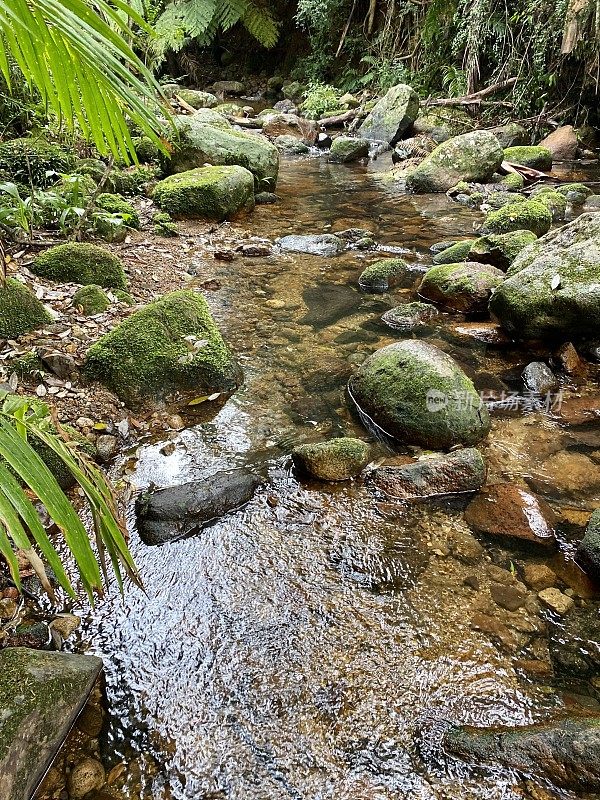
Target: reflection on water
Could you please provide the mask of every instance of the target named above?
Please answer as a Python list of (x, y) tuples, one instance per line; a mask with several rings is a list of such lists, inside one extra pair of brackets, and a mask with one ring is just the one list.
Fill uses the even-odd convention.
[[(246, 385), (208, 422), (174, 437), (175, 449), (162, 452), (160, 443), (141, 449), (133, 478), (136, 485), (168, 485), (235, 465), (251, 464), (269, 480), (266, 488), (244, 509), (185, 541), (148, 549), (132, 535), (133, 552), (146, 581), (146, 594), (128, 587), (124, 603), (110, 599), (86, 617), (84, 644), (105, 658), (112, 715), (104, 754), (111, 765), (124, 761), (127, 767), (118, 784), (126, 796), (143, 800), (233, 800), (361, 800), (523, 797), (515, 777), (505, 772), (479, 774), (458, 763), (440, 765), (417, 754), (414, 735), (424, 729), (432, 750), (447, 721), (514, 725), (537, 719), (562, 702), (553, 689), (524, 680), (514, 663), (520, 653), (540, 659), (548, 649), (538, 608), (504, 616), (516, 645), (507, 651), (471, 623), (475, 614), (493, 615), (487, 591), (490, 560), (509, 566), (497, 546), (484, 553), (463, 522), (460, 507), (401, 506), (383, 503), (363, 486), (300, 484), (289, 469), (288, 454), (293, 443), (340, 433), (368, 436), (348, 409), (343, 392), (347, 377), (371, 351), (395, 339), (378, 321), (385, 309), (414, 298), (408, 290), (375, 297), (357, 291), (357, 277), (374, 255), (353, 251), (331, 259), (292, 254), (205, 264), (198, 280), (217, 279), (222, 287), (207, 298), (245, 369)], [(287, 162), (282, 169), (278, 205), (258, 208), (244, 226), (253, 235), (268, 237), (360, 227), (370, 230), (381, 245), (408, 248), (408, 257), (425, 265), (431, 243), (471, 233), (478, 216), (441, 197), (412, 198), (385, 184), (378, 173), (387, 164), (349, 168), (314, 159)], [(589, 507), (600, 487), (592, 478), (573, 489), (561, 477), (557, 454), (572, 453), (597, 468), (597, 452), (552, 419), (509, 415), (496, 419), (487, 454), (493, 479), (534, 478), (549, 485), (557, 502), (576, 509)], [(474, 379), (510, 389), (530, 353), (491, 347), (454, 332), (460, 318), (443, 314), (427, 329), (430, 340), (454, 355)], [(482, 589), (471, 589), (475, 576)]]

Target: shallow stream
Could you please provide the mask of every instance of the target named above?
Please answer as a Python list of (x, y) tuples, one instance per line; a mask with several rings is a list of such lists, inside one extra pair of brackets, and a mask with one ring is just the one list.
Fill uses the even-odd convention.
[[(135, 486), (170, 485), (227, 467), (252, 464), (267, 484), (249, 505), (190, 539), (153, 548), (144, 546), (132, 532), (132, 549), (145, 581), (146, 593), (128, 586), (123, 602), (116, 593), (87, 615), (80, 645), (105, 659), (111, 717), (104, 754), (110, 768), (122, 763), (113, 780), (127, 797), (143, 800), (384, 800), (403, 798), (466, 800), (527, 797), (521, 779), (503, 770), (481, 770), (441, 758), (435, 747), (446, 724), (515, 725), (542, 718), (568, 703), (596, 704), (589, 691), (550, 687), (546, 679), (527, 677), (518, 660), (546, 658), (545, 612), (516, 614), (519, 646), (508, 650), (471, 625), (477, 611), (491, 614), (486, 571), (491, 563), (511, 569), (511, 555), (484, 539), (485, 553), (478, 556), (459, 504), (400, 505), (382, 501), (358, 481), (337, 486), (299, 482), (290, 465), (292, 445), (344, 433), (373, 439), (350, 410), (343, 391), (348, 377), (367, 355), (396, 338), (379, 320), (383, 311), (415, 297), (409, 289), (371, 296), (358, 291), (357, 277), (374, 255), (353, 250), (333, 258), (278, 253), (264, 258), (236, 258), (232, 263), (199, 259), (195, 282), (217, 281), (220, 288), (206, 293), (217, 320), (245, 370), (245, 386), (172, 441), (146, 445), (125, 465)], [(334, 232), (352, 227), (368, 228), (382, 249), (428, 266), (433, 242), (469, 236), (481, 216), (440, 196), (410, 197), (385, 182), (386, 158), (365, 166), (338, 166), (315, 158), (283, 162), (278, 205), (260, 207), (235, 230), (271, 240), (286, 234)], [(491, 478), (508, 480), (521, 475), (567, 519), (577, 521), (600, 497), (600, 433), (597, 426), (569, 429), (548, 413), (498, 410), (486, 449)], [(515, 393), (521, 368), (539, 354), (514, 347), (492, 347), (460, 329), (462, 317), (443, 314), (427, 332), (428, 339), (452, 354), (484, 391)], [(589, 597), (590, 591), (567, 559), (553, 564), (576, 594)], [(598, 372), (592, 368), (564, 392), (598, 392)], [(482, 588), (476, 592), (463, 582), (475, 574)], [(569, 554), (569, 525), (564, 525), (563, 548)], [(186, 225), (187, 240), (194, 241), (194, 224)], [(379, 442), (377, 455), (391, 455)]]

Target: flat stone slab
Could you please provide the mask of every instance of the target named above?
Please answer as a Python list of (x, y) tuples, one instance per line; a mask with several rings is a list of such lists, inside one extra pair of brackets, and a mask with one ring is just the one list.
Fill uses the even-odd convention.
[(0, 651), (0, 799), (5, 800), (29, 800), (44, 775), (86, 701), (102, 668), (102, 661), (99, 657), (33, 650), (26, 648), (8, 648)]

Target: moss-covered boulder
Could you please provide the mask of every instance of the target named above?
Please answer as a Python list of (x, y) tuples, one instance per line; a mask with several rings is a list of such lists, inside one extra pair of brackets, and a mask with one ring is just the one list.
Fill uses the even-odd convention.
[(529, 199), (524, 194), (508, 191), (500, 190), (502, 191), (491, 191), (488, 195), (484, 197), (484, 203), (492, 210), (496, 210), (512, 204), (525, 202)]
[(430, 324), (440, 313), (434, 305), (416, 301), (403, 304), (387, 311), (382, 315), (381, 319), (383, 323), (393, 330), (403, 334), (411, 333)]
[(471, 381), (451, 357), (434, 346), (420, 340), (407, 340), (387, 346), (377, 351), (361, 365), (358, 371), (350, 380), (348, 388), (350, 396), (361, 410), (382, 430), (404, 444), (412, 444), (434, 449), (448, 449), (458, 444), (474, 445), (486, 436), (490, 426), (489, 415)]
[(161, 152), (155, 142), (147, 136), (142, 136), (140, 137), (134, 137), (133, 140), (136, 154), (141, 164), (146, 164), (159, 161), (161, 157)]
[(181, 87), (174, 93), (191, 107), (195, 109), (210, 108), (208, 109), (214, 108), (219, 105), (219, 100), (214, 94), (207, 92)]
[(481, 263), (490, 264), (505, 272), (511, 265), (519, 253), (526, 247), (538, 239), (533, 232), (526, 230), (517, 230), (502, 234), (491, 234), (480, 238), (471, 243), (468, 260)]
[(294, 463), (299, 470), (321, 480), (332, 481), (348, 480), (360, 474), (369, 461), (370, 457), (370, 446), (357, 438), (343, 437), (323, 442), (300, 445), (294, 449), (292, 456)]
[(548, 188), (546, 188), (534, 193), (532, 196), (535, 200), (545, 206), (551, 213), (553, 221), (560, 221), (564, 220), (567, 204), (567, 199), (563, 194)]
[(329, 160), (339, 163), (347, 163), (355, 161), (361, 158), (369, 157), (369, 142), (367, 139), (345, 136), (340, 136), (333, 140), (330, 152)]
[(176, 217), (185, 217), (221, 220), (228, 218), (241, 211), (250, 210), (254, 207), (254, 178), (251, 172), (241, 166), (214, 166), (194, 169), (169, 176), (156, 185), (153, 196), (155, 202), (164, 211)]
[(10, 140), (0, 143), (0, 172), (6, 173), (11, 181), (44, 188), (50, 185), (56, 181), (56, 176), (48, 175), (49, 172), (62, 173), (67, 173), (75, 166), (75, 159), (73, 154), (57, 145), (49, 143), (43, 139), (30, 137)]
[(178, 235), (178, 231), (177, 224), (174, 222), (169, 214), (165, 212), (158, 212), (152, 217), (153, 231), (156, 235), (171, 238)]
[(0, 338), (7, 339), (14, 339), (27, 332), (52, 322), (52, 318), (44, 306), (36, 297), (30, 289), (15, 279), (8, 278), (4, 287), (0, 286)]
[(377, 293), (385, 292), (392, 288), (399, 286), (407, 281), (413, 283), (415, 279), (415, 273), (413, 268), (405, 261), (399, 258), (390, 258), (386, 259), (381, 259), (369, 265), (361, 274), (359, 278), (359, 286), (363, 291)]
[(449, 107), (441, 108), (433, 107), (419, 113), (413, 124), (413, 130), (417, 135), (424, 134), (430, 137), (439, 144), (453, 137), (472, 131), (475, 127), (473, 119), (462, 109)]
[(450, 139), (439, 145), (415, 168), (408, 173), (406, 183), (408, 189), (416, 193), (433, 192), (446, 192), (461, 181), (486, 182), (498, 169), (503, 159), (503, 152), (496, 138), (488, 131), (475, 131)]
[(551, 170), (553, 161), (552, 154), (547, 148), (538, 146), (515, 146), (504, 149), (504, 160), (511, 163), (543, 171)]
[(161, 174), (161, 170), (158, 166), (154, 166), (146, 164), (123, 169), (113, 170), (110, 174), (106, 183), (106, 187), (111, 192), (117, 194), (133, 196), (143, 194), (147, 189)]
[(171, 293), (139, 310), (103, 337), (89, 349), (84, 369), (88, 377), (98, 380), (110, 388), (128, 405), (138, 405), (146, 401), (162, 400), (169, 393), (179, 392), (201, 396), (217, 392), (232, 392), (241, 382), (241, 373), (213, 320), (204, 296), (192, 291), (182, 290)]
[(513, 337), (525, 339), (596, 337), (600, 335), (600, 216), (591, 213), (582, 215), (572, 222), (547, 234), (523, 250), (515, 259), (507, 274), (507, 280), (493, 293), (489, 309)]
[(461, 261), (466, 261), (474, 240), (471, 239), (458, 242), (449, 246), (448, 248), (444, 248), (441, 252), (435, 254), (433, 258), (433, 265), (444, 264), (455, 264)]
[(73, 305), (81, 310), (84, 315), (91, 316), (102, 313), (110, 307), (111, 302), (108, 296), (100, 286), (93, 284), (79, 288), (75, 293), (72, 299)]
[(600, 582), (600, 507), (592, 513), (585, 534), (577, 549), (577, 559), (587, 572), (596, 582)]
[(501, 178), (499, 182), (502, 185), (508, 188), (508, 190), (517, 192), (521, 191), (524, 187), (525, 182), (523, 176), (518, 173), (509, 173)]
[(140, 219), (138, 213), (132, 204), (119, 194), (107, 193), (102, 193), (97, 197), (96, 202), (97, 208), (110, 214), (117, 214), (122, 218), (126, 227), (138, 229), (140, 225)]
[(279, 135), (274, 140), (274, 144), (280, 152), (292, 155), (303, 155), (310, 152), (310, 147), (295, 137), (290, 135)]
[(80, 283), (84, 285), (95, 284), (108, 288), (126, 288), (127, 282), (121, 261), (114, 255), (102, 247), (93, 244), (83, 243), (65, 243), (51, 248), (38, 256), (31, 266), (31, 270), (36, 274), (47, 279), (62, 282)]
[(527, 133), (524, 127), (517, 123), (512, 122), (493, 128), (491, 132), (495, 135), (503, 148), (507, 148), (519, 145), (524, 145), (527, 139)]
[(480, 314), (486, 312), (490, 296), (494, 289), (502, 283), (505, 277), (502, 271), (490, 265), (465, 262), (466, 263), (443, 264), (432, 267), (425, 275), (419, 289), (419, 295), (425, 299), (443, 306), (451, 310), (469, 314)]
[(546, 206), (535, 200), (507, 205), (500, 209), (489, 213), (486, 218), (482, 229), (482, 233), (492, 233), (501, 234), (519, 230), (529, 230), (538, 236), (542, 236), (549, 231), (552, 224), (552, 214)]
[(240, 166), (250, 171), (254, 176), (257, 190), (273, 190), (276, 184), (279, 168), (279, 151), (270, 141), (263, 137), (236, 130), (231, 127), (221, 127), (204, 122), (202, 115), (196, 115), (174, 118), (179, 136), (169, 163), (169, 170), (176, 173), (188, 171), (209, 164), (217, 166)]
[(222, 115), (236, 117), (242, 117), (244, 114), (242, 106), (236, 103), (230, 102), (226, 103), (221, 103), (214, 107), (214, 111)]
[(568, 202), (572, 205), (576, 207), (584, 205), (585, 201), (594, 193), (591, 189), (585, 185), (580, 183), (571, 183), (556, 188), (556, 191), (564, 195)]
[(388, 90), (385, 96), (379, 100), (359, 128), (359, 132), (362, 137), (371, 140), (382, 141), (392, 145), (399, 141), (403, 133), (412, 125), (418, 114), (420, 102), (417, 94), (409, 85), (399, 84)]

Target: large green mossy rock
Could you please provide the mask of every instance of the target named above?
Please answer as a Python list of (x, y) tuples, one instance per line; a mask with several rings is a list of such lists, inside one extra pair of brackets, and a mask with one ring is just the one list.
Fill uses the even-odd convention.
[(110, 307), (111, 302), (108, 296), (99, 285), (91, 284), (82, 287), (74, 293), (72, 300), (74, 306), (81, 309), (82, 313), (86, 316), (91, 316), (103, 313)]
[(435, 254), (432, 260), (434, 265), (443, 264), (455, 264), (461, 261), (466, 261), (474, 241), (472, 239), (457, 242)]
[(413, 125), (414, 134), (424, 134), (430, 137), (439, 144), (453, 137), (469, 132), (475, 127), (473, 119), (462, 109), (449, 107), (443, 108), (429, 108), (419, 114)]
[(219, 100), (214, 94), (207, 92), (181, 87), (174, 93), (186, 103), (194, 109), (213, 108), (219, 105)]
[(368, 444), (355, 438), (347, 437), (342, 437), (323, 442), (303, 444), (294, 449), (292, 456), (295, 465), (302, 471), (320, 480), (333, 481), (348, 480), (360, 474), (369, 461), (370, 457), (370, 448)]
[(14, 339), (27, 332), (52, 322), (52, 318), (44, 306), (35, 296), (31, 290), (15, 279), (8, 278), (4, 287), (0, 286), (0, 338), (7, 339)]
[(530, 339), (549, 337), (599, 337), (600, 330), (600, 216), (592, 213), (582, 215), (572, 222), (547, 234), (521, 251), (507, 272), (507, 279), (493, 294), (490, 303), (490, 310), (509, 333), (517, 338)]
[(104, 248), (93, 244), (72, 242), (58, 245), (49, 249), (37, 257), (30, 268), (35, 274), (50, 280), (77, 283), (85, 285), (94, 284), (107, 288), (126, 289), (127, 282), (121, 261), (114, 255)]
[(340, 136), (333, 141), (330, 152), (330, 160), (339, 163), (347, 163), (355, 161), (361, 158), (368, 157), (369, 153), (369, 142), (367, 139), (344, 136)]
[(207, 115), (199, 113), (195, 115), (175, 117), (175, 124), (179, 135), (168, 167), (171, 172), (184, 172), (209, 164), (217, 166), (242, 166), (254, 175), (257, 190), (273, 190), (276, 184), (279, 170), (279, 152), (273, 144), (263, 137), (233, 129), (223, 118), (225, 125), (205, 122)]
[(427, 271), (419, 288), (419, 294), (422, 298), (436, 303), (448, 309), (468, 314), (479, 314), (486, 313), (491, 292), (505, 280), (504, 272), (488, 264), (465, 262), (461, 263), (435, 265)]
[(512, 203), (488, 214), (483, 225), (482, 232), (487, 233), (502, 234), (520, 230), (527, 230), (532, 232), (537, 236), (542, 236), (550, 230), (552, 223), (552, 213), (544, 204), (534, 200), (529, 200), (524, 202)]
[(537, 240), (536, 234), (527, 230), (516, 230), (502, 234), (492, 234), (481, 237), (472, 243), (468, 256), (468, 260), (482, 263), (486, 263), (505, 271), (511, 266), (517, 256), (523, 249)]
[(399, 84), (388, 90), (385, 96), (379, 100), (359, 128), (360, 136), (366, 139), (385, 142), (393, 145), (400, 139), (402, 135), (412, 124), (418, 115), (420, 102), (417, 94), (409, 85)]
[(254, 206), (254, 177), (247, 169), (237, 166), (214, 166), (199, 168), (171, 175), (157, 184), (154, 190), (153, 199), (162, 210), (176, 217), (185, 217), (209, 219), (221, 221), (232, 216), (241, 211), (250, 211)]
[(364, 362), (349, 383), (349, 394), (362, 412), (381, 429), (401, 442), (436, 449), (448, 449), (458, 444), (473, 445), (486, 436), (490, 426), (489, 415), (471, 381), (451, 357), (434, 346), (419, 340), (407, 340), (381, 348)]
[(0, 726), (0, 796), (5, 800), (28, 800), (33, 794), (84, 705), (102, 668), (102, 660), (96, 657), (44, 651), (25, 648), (8, 648), (0, 651), (0, 705), (2, 722)]
[(504, 160), (511, 163), (544, 171), (551, 170), (553, 161), (552, 154), (549, 149), (539, 146), (515, 146), (504, 149)]
[(56, 181), (56, 176), (47, 173), (67, 173), (74, 167), (75, 161), (74, 155), (54, 144), (49, 143), (42, 139), (32, 137), (15, 139), (0, 143), (0, 172), (6, 173), (11, 181), (45, 188)]
[(139, 310), (103, 337), (89, 349), (84, 372), (91, 378), (101, 381), (129, 405), (138, 405), (146, 401), (160, 400), (172, 392), (193, 393), (200, 396), (233, 391), (241, 382), (241, 373), (213, 320), (204, 297), (194, 291), (182, 290), (171, 293)]
[(437, 192), (445, 192), (462, 181), (473, 182), (486, 182), (498, 169), (503, 159), (503, 151), (497, 139), (488, 131), (473, 131), (450, 139), (439, 145), (415, 168), (408, 173), (406, 183), (408, 189), (416, 193)]

